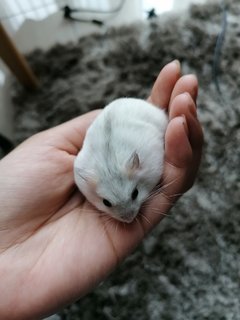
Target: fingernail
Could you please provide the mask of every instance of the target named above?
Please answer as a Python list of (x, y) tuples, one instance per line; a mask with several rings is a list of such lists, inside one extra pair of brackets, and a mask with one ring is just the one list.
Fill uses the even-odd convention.
[[(192, 105), (192, 104), (191, 102), (191, 107), (190, 109), (189, 107), (190, 111), (194, 117), (197, 117), (197, 111), (196, 104)], [(183, 94), (192, 100), (193, 100), (193, 98), (189, 92), (184, 92)]]
[(185, 92), (182, 94), (186, 95), (186, 96), (191, 98), (192, 100), (192, 98), (189, 92)]
[(171, 62), (175, 63), (179, 68), (181, 68), (181, 64), (179, 60), (177, 59), (176, 59)]
[(182, 119), (182, 123), (184, 127), (185, 133), (186, 131), (187, 137), (189, 134), (189, 129), (188, 128), (186, 116), (183, 114), (181, 115)]

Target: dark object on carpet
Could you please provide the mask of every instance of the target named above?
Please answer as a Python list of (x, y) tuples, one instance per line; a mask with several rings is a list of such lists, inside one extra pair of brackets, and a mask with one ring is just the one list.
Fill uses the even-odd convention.
[(212, 80), (212, 70), (214, 53), (217, 37), (221, 31), (222, 9), (218, 2), (210, 2), (202, 6), (192, 6), (187, 15), (169, 16), (143, 23), (81, 38), (79, 43), (66, 46), (56, 46), (47, 52), (35, 51), (29, 57), (30, 62), (41, 81), (41, 88), (38, 92), (28, 93), (17, 86), (13, 99), (15, 106), (16, 128), (16, 143), (21, 141), (36, 132), (53, 126), (93, 109), (102, 107), (115, 98), (124, 96), (147, 97), (150, 89), (160, 69), (168, 62), (176, 58), (181, 61), (184, 73), (196, 73), (199, 79), (200, 87), (198, 106), (198, 112), (204, 128), (205, 140), (203, 160), (196, 183), (192, 190), (182, 197), (178, 203), (172, 210), (172, 216), (166, 219), (148, 236), (140, 247), (100, 286), (92, 293), (59, 313), (63, 319), (84, 319), (157, 320), (162, 319), (167, 320), (240, 319), (240, 142), (240, 1), (228, 1), (228, 24), (222, 49), (219, 76), (219, 81), (224, 100), (219, 96)]
[(14, 147), (13, 143), (7, 138), (3, 135), (0, 132), (0, 159), (12, 150)]
[(100, 26), (102, 26), (104, 24), (103, 21), (102, 21), (95, 19), (87, 19), (77, 18), (72, 15), (72, 14), (82, 10), (74, 9), (73, 9), (68, 6), (64, 6), (62, 9), (64, 13), (64, 18), (73, 22), (78, 22), (91, 23), (96, 24)]

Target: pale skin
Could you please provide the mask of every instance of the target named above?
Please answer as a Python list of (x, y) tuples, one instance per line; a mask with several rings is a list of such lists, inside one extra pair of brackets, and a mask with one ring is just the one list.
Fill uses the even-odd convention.
[(80, 193), (75, 187), (73, 177), (73, 162), (82, 145), (87, 128), (100, 111), (96, 110), (33, 136), (0, 161), (0, 319), (37, 319), (57, 311), (63, 306), (85, 295), (107, 276), (141, 241), (147, 233), (166, 216), (177, 198), (192, 186), (200, 162), (203, 139), (201, 126), (197, 118), (196, 105), (198, 85), (196, 77), (192, 75), (181, 76), (179, 62), (172, 62), (163, 68), (154, 84), (148, 100), (154, 104), (165, 108), (169, 114), (169, 123), (165, 138), (165, 159), (163, 180), (166, 185), (164, 192), (152, 198), (135, 222), (123, 225), (113, 220), (107, 223), (98, 212)]

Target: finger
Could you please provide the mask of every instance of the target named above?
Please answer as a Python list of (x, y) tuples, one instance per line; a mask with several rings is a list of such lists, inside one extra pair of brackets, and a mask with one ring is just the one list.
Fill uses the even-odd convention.
[(171, 165), (174, 169), (174, 171), (176, 167), (177, 169), (188, 168), (188, 166), (191, 162), (192, 158), (192, 150), (188, 135), (189, 135), (188, 123), (187, 122), (185, 116), (178, 116), (171, 120), (167, 128), (165, 136), (165, 162)]
[(191, 96), (195, 103), (197, 98), (198, 92), (198, 81), (196, 76), (194, 75), (184, 75), (186, 76), (182, 76), (177, 82), (173, 90), (171, 96), (170, 101), (171, 103), (176, 96), (185, 92), (188, 92)]
[(179, 116), (183, 114), (188, 118), (188, 115), (192, 114), (191, 115), (196, 118), (197, 116), (196, 105), (190, 94), (186, 92), (187, 93), (183, 93), (175, 97), (172, 101), (169, 107), (169, 118), (170, 120), (177, 116)]
[(148, 101), (155, 105), (163, 108), (167, 108), (168, 107), (171, 96), (172, 91), (177, 81), (180, 77), (181, 73), (180, 66), (180, 64), (178, 60), (174, 60), (174, 61), (166, 65), (161, 71), (153, 86), (150, 96), (148, 99)]
[[(174, 98), (170, 106), (169, 111), (169, 118), (172, 119), (184, 115), (187, 121), (188, 131), (189, 142), (190, 142), (193, 153), (193, 160), (189, 169), (189, 174), (195, 177), (197, 171), (200, 164), (202, 151), (203, 141), (203, 133), (201, 125), (198, 120), (196, 116), (196, 111), (195, 104), (191, 96), (187, 93), (188, 94), (181, 94)], [(189, 183), (188, 187), (191, 188), (191, 183)]]
[(203, 134), (201, 126), (197, 118), (196, 117), (196, 110), (194, 101), (188, 93), (184, 94), (186, 93), (176, 96), (170, 105), (169, 110), (169, 118), (170, 120), (180, 116), (183, 115), (186, 117), (188, 126), (189, 134), (189, 140), (193, 149), (198, 149), (202, 146), (203, 140)]
[[(203, 139), (204, 141), (203, 134), (203, 133), (201, 125), (197, 119), (191, 116), (188, 120), (189, 136), (189, 140), (192, 147), (193, 153), (193, 160), (189, 172), (194, 178), (196, 176), (201, 160), (202, 155)], [(188, 188), (189, 188), (193, 185), (189, 185)]]
[(143, 213), (144, 217), (141, 219), (141, 223), (146, 233), (161, 220), (168, 212), (180, 193), (185, 192), (185, 186), (189, 165), (192, 159), (192, 150), (188, 138), (188, 131), (186, 121), (184, 117), (177, 117), (170, 121), (167, 129), (165, 139), (165, 160), (163, 178), (163, 191), (146, 203), (143, 207)]

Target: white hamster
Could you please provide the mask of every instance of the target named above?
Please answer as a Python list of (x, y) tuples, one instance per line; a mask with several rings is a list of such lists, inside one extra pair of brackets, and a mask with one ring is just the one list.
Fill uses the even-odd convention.
[(138, 213), (142, 204), (147, 198), (153, 189), (159, 182), (162, 174), (164, 157), (164, 138), (168, 120), (167, 114), (161, 109), (149, 103), (144, 100), (132, 98), (120, 98), (107, 105), (100, 114), (88, 128), (82, 148), (75, 159), (74, 168), (74, 175), (76, 184), (82, 193), (95, 207), (116, 219), (128, 223), (132, 222)]

